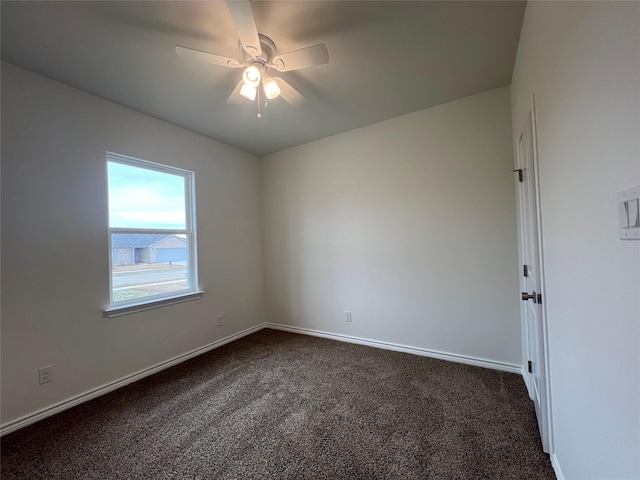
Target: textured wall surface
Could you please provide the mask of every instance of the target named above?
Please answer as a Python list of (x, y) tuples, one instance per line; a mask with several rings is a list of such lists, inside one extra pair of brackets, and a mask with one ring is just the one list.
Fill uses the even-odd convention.
[[(254, 156), (4, 63), (2, 67), (2, 420), (3, 424), (109, 383), (260, 323), (263, 307), (259, 160)], [(102, 311), (109, 304), (109, 270), (106, 150), (195, 171), (200, 287), (206, 291), (202, 299), (112, 319), (105, 318)], [(54, 364), (55, 381), (38, 386), (38, 367)], [(225, 314), (224, 326), (216, 327), (217, 314)]]
[[(512, 160), (509, 89), (505, 87), (263, 157), (263, 200), (265, 272), (269, 320), (273, 322), (507, 363), (520, 365), (520, 324), (518, 308), (516, 221)], [(352, 311), (352, 323), (345, 322), (344, 311)]]
[(566, 480), (640, 479), (640, 275), (640, 242), (619, 240), (616, 193), (640, 182), (640, 2), (528, 2), (512, 85), (513, 133), (517, 135), (531, 106), (531, 96), (535, 94), (537, 110), (541, 207), (547, 289), (546, 302), (549, 330), (552, 403), (556, 460)]

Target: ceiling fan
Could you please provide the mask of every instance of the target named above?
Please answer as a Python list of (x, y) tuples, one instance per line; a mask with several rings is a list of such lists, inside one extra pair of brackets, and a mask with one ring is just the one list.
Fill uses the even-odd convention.
[[(176, 54), (182, 58), (203, 62), (229, 68), (244, 69), (241, 80), (228, 98), (227, 103), (238, 104), (245, 99), (254, 101), (262, 89), (267, 100), (272, 100), (279, 96), (290, 104), (296, 106), (305, 102), (306, 98), (288, 83), (278, 76), (272, 76), (272, 71), (285, 72), (329, 63), (329, 52), (323, 43), (284, 53), (278, 54), (275, 43), (268, 37), (258, 33), (251, 4), (248, 0), (230, 0), (226, 2), (239, 36), (239, 42), (245, 57), (241, 60), (182, 46), (176, 46)], [(257, 117), (261, 117), (259, 109)]]

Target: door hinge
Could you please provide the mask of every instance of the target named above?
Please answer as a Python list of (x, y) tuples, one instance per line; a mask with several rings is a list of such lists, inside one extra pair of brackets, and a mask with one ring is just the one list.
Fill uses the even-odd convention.
[(528, 271), (528, 267), (527, 265), (523, 265), (523, 275), (524, 277), (528, 277), (529, 276), (528, 273), (529, 273)]
[(528, 369), (528, 373), (533, 373), (532, 361), (530, 360), (529, 359), (527, 367)]
[(518, 174), (518, 178), (519, 182), (523, 182), (524, 181), (523, 174), (523, 169), (517, 169), (512, 171), (515, 173), (516, 171)]
[(542, 296), (541, 294), (537, 294), (537, 303), (540, 304), (542, 303)]

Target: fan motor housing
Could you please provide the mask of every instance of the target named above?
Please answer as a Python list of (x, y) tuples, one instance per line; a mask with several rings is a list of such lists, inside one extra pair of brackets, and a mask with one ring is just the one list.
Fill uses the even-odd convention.
[[(247, 55), (246, 61), (250, 63), (253, 61), (256, 61), (265, 65), (270, 62), (275, 56), (276, 50), (276, 46), (274, 42), (268, 37), (262, 34), (258, 34), (262, 51), (261, 54), (254, 59)], [(240, 50), (243, 51), (241, 43), (239, 41)]]

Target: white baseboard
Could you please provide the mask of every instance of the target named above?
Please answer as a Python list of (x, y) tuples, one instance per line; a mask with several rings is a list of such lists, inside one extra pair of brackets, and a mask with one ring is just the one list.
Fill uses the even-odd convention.
[(523, 375), (523, 368), (519, 365), (449, 353), (375, 340), (367, 339), (346, 335), (333, 333), (311, 329), (271, 323), (265, 323), (263, 327), (279, 330), (331, 339), (340, 341), (390, 350), (423, 356), (460, 363)]
[(550, 457), (552, 466), (556, 476), (557, 480), (565, 480), (565, 478), (563, 474), (558, 460), (556, 455), (552, 454)]
[[(0, 436), (8, 434), (26, 426), (93, 399), (202, 354), (238, 339), (266, 328), (326, 338), (351, 343), (418, 355), (518, 374), (523, 374), (522, 366), (500, 362), (409, 346), (310, 329), (270, 323), (263, 323), (155, 365), (71, 398), (4, 424), (0, 426)], [(563, 478), (558, 474), (558, 480)]]
[(10, 433), (33, 423), (108, 393), (122, 387), (195, 357), (265, 328), (264, 324), (260, 324), (255, 326), (178, 356), (99, 387), (48, 407), (31, 414), (24, 416), (0, 426), (0, 436)]

